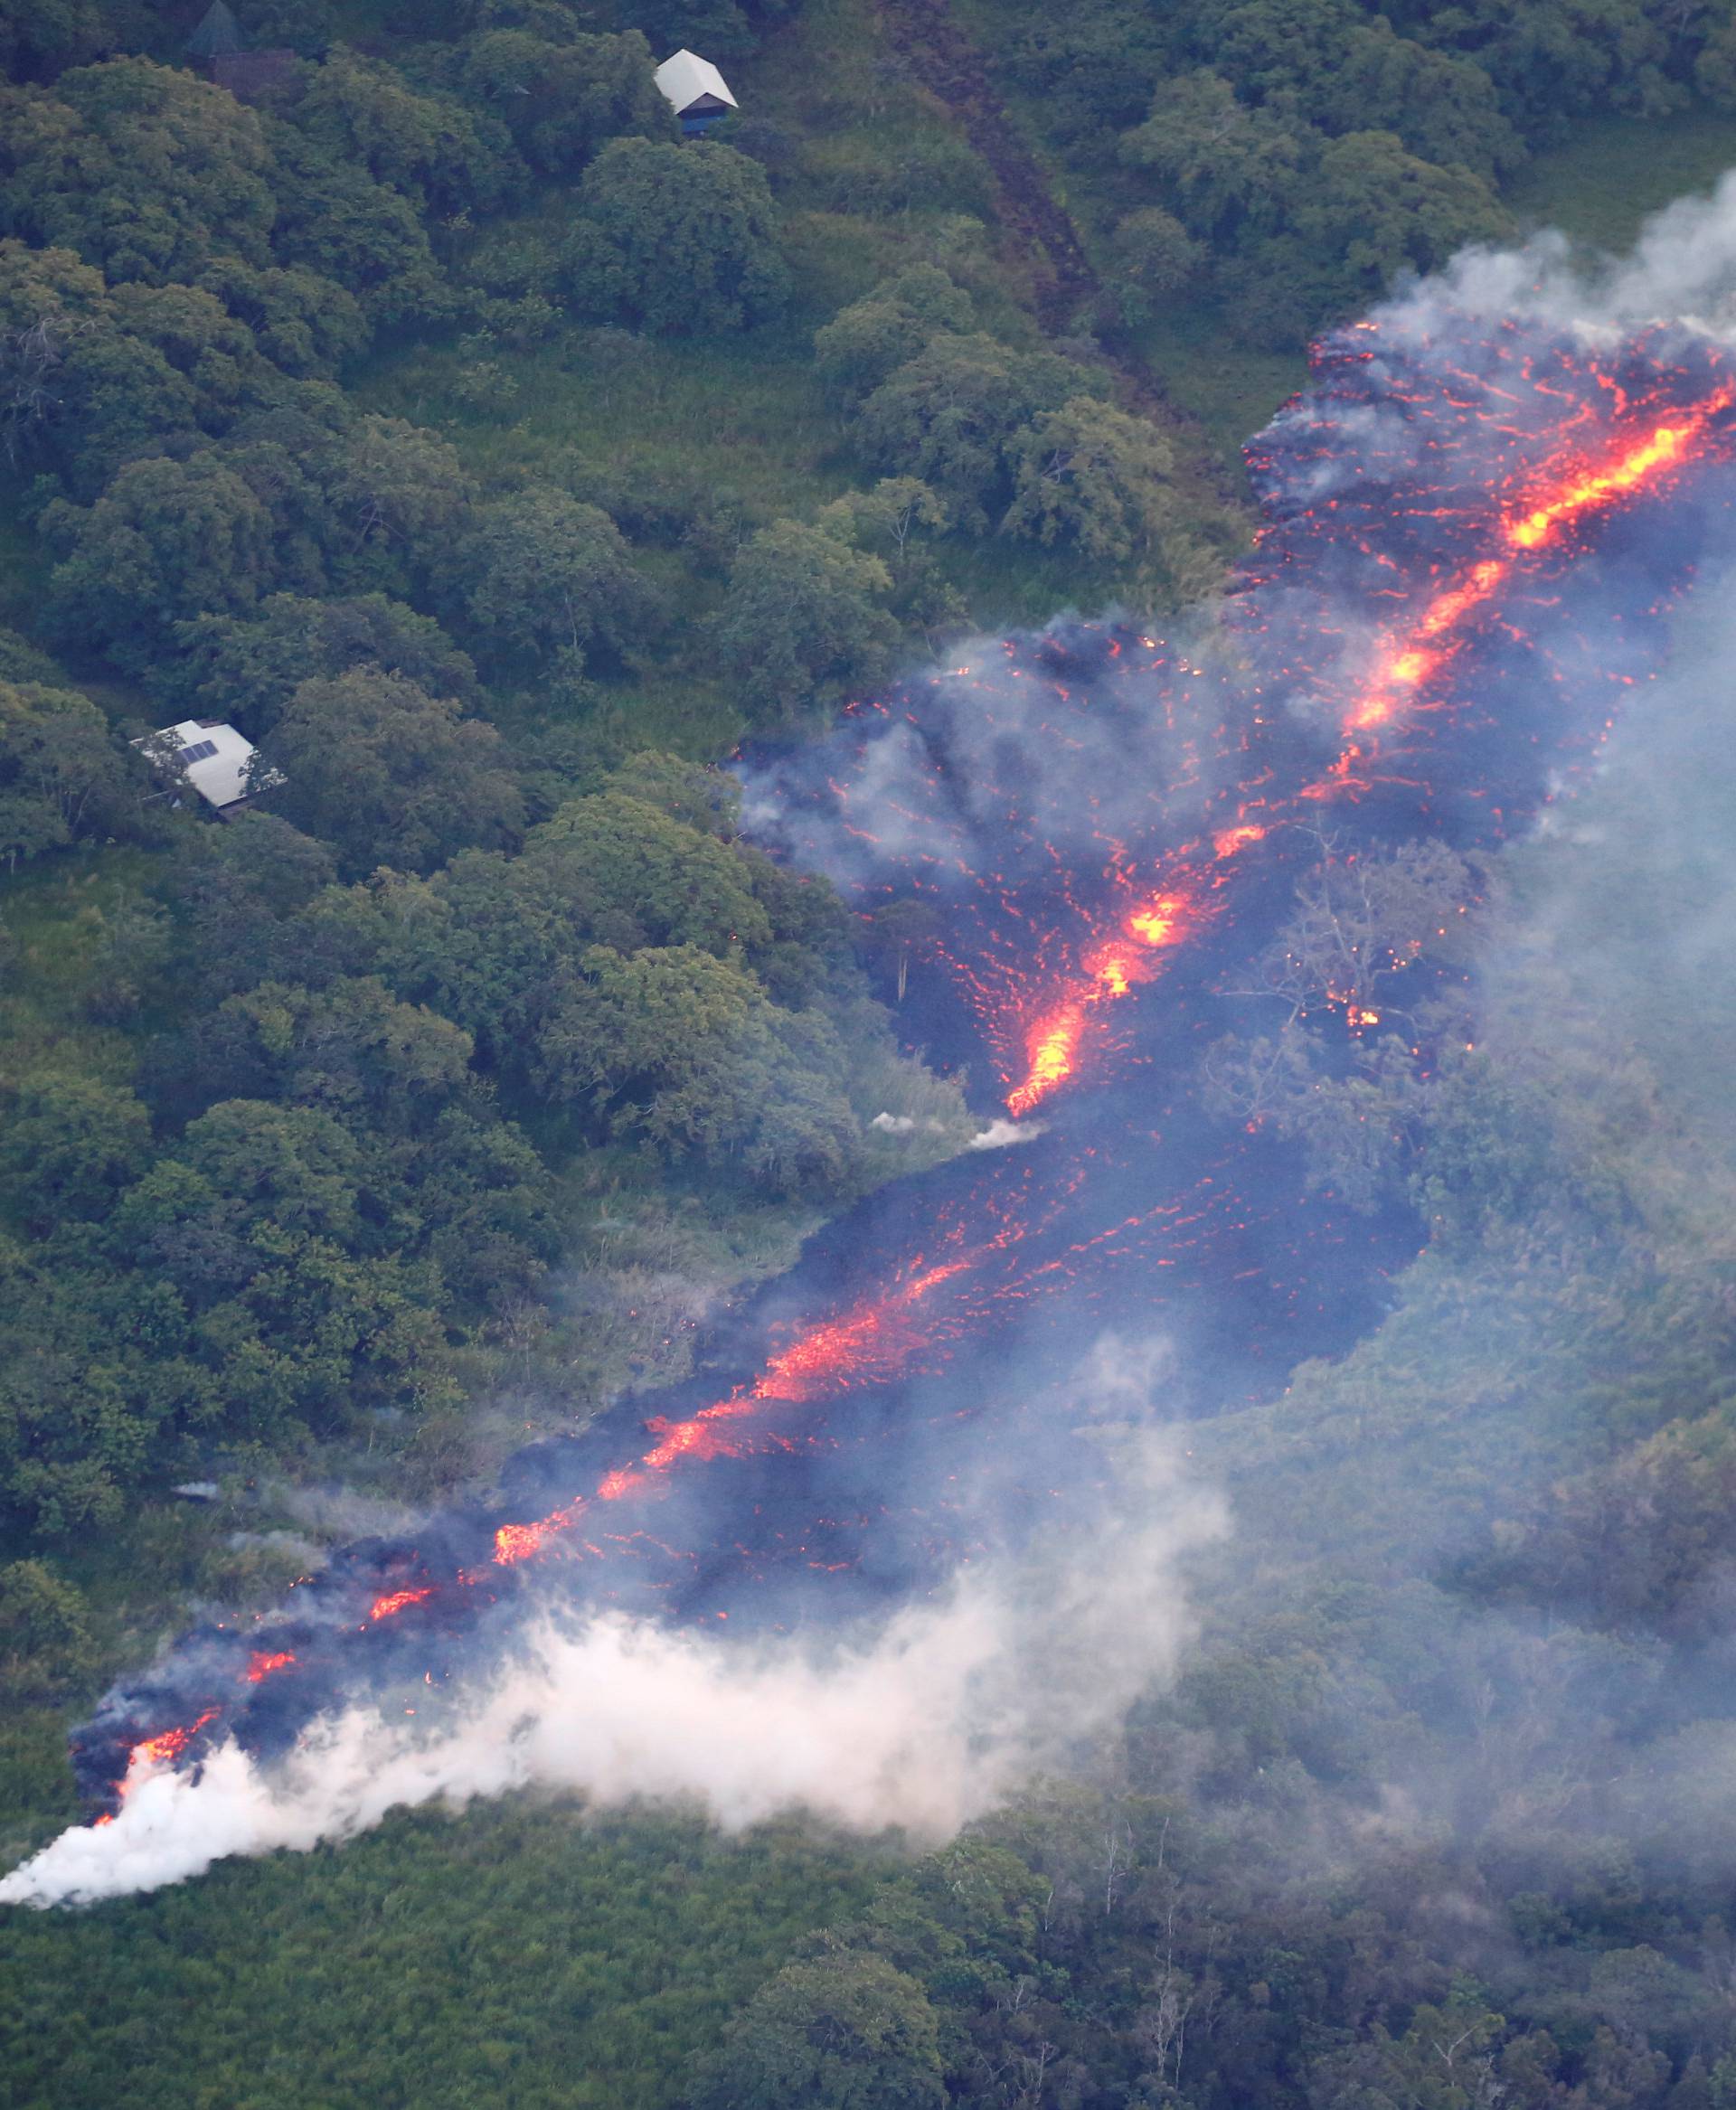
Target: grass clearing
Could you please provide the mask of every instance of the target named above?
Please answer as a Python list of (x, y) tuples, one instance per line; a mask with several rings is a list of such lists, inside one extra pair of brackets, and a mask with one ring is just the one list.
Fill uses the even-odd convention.
[(1507, 203), (1526, 228), (1557, 227), (1575, 240), (1618, 253), (1630, 247), (1645, 219), (1675, 199), (1710, 189), (1736, 162), (1736, 115), (1697, 108), (1661, 121), (1614, 117), (1579, 123), (1568, 145), (1537, 154), (1507, 188)]
[(0, 928), (6, 942), (0, 956), (0, 1083), (12, 1082), (44, 1063), (110, 1082), (125, 1081), (132, 1072), (137, 1045), (120, 1030), (92, 1022), (87, 1006), (107, 943), (105, 919), (121, 907), (148, 898), (159, 859), (146, 849), (103, 847), (64, 852), (5, 877), (0, 886)]
[(456, 346), (431, 343), (405, 345), (379, 356), (352, 382), (353, 392), (367, 409), (434, 427), (452, 442), (468, 467), (487, 483), (508, 486), (538, 476), (579, 485), (587, 476), (613, 480), (629, 459), (636, 483), (716, 495), (730, 492), (765, 513), (805, 507), (845, 487), (849, 478), (830, 463), (842, 437), (814, 376), (807, 342), (786, 332), (755, 332), (730, 340), (651, 339), (615, 333), (601, 371), (586, 360), (588, 332), (514, 355), (509, 367), (517, 392), (494, 414), (465, 400), (465, 359)]

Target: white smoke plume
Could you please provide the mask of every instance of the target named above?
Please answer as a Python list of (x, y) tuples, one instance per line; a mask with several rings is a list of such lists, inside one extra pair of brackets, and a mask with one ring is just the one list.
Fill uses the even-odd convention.
[(978, 1151), (1016, 1146), (1034, 1141), (1046, 1132), (1046, 1125), (1040, 1122), (1021, 1122), (1005, 1117), (996, 1117), (970, 1139), (968, 1148)]
[[(367, 1831), (393, 1808), (439, 1801), (451, 1806), (529, 1786), (580, 1793), (594, 1807), (648, 1799), (696, 1803), (731, 1830), (791, 1810), (866, 1832), (898, 1826), (921, 1841), (939, 1841), (1005, 1798), (1032, 1770), (1063, 1762), (1071, 1745), (1110, 1728), (1154, 1679), (1169, 1672), (1192, 1628), (1177, 1568), (1186, 1552), (1224, 1531), (1221, 1502), (1182, 1479), (1174, 1452), (1145, 1434), (1115, 1458), (1121, 1513), (1090, 1536), (1090, 1560), (1052, 1550), (1010, 1569), (967, 1570), (943, 1597), (894, 1612), (877, 1631), (844, 1645), (789, 1639), (749, 1645), (602, 1614), (574, 1628), (549, 1617), (458, 1724), (420, 1734), (415, 1722), (362, 1705), (315, 1725), (283, 1761), (263, 1766), (228, 1744), (193, 1772), (145, 1771), (111, 1824), (68, 1831), (0, 1883), (0, 1901), (37, 1906), (87, 1904), (186, 1879), (227, 1856), (305, 1850)], [(1099, 1357), (1097, 1407), (1130, 1393), (1145, 1372)]]
[(1557, 231), (1543, 231), (1515, 250), (1473, 249), (1382, 312), (1382, 322), (1409, 310), (1421, 316), (1446, 301), (1459, 310), (1498, 319), (1532, 317), (1567, 326), (1631, 328), (1659, 321), (1680, 323), (1726, 339), (1736, 336), (1736, 171), (1730, 172), (1710, 194), (1681, 199), (1648, 218), (1631, 252), (1621, 258), (1589, 258)]

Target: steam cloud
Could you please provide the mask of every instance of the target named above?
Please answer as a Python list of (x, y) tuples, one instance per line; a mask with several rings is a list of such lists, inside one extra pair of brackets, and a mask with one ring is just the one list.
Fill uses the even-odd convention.
[[(742, 1645), (607, 1613), (575, 1625), (546, 1613), (507, 1670), (450, 1725), (429, 1734), (361, 1705), (316, 1725), (280, 1765), (260, 1765), (228, 1742), (194, 1772), (158, 1771), (137, 1781), (111, 1825), (70, 1830), (0, 1883), (0, 1903), (81, 1905), (184, 1880), (230, 1855), (305, 1850), (367, 1831), (393, 1808), (439, 1801), (453, 1805), (530, 1786), (579, 1792), (595, 1807), (648, 1798), (695, 1802), (731, 1831), (791, 1809), (863, 1831), (901, 1827), (920, 1841), (940, 1841), (1002, 1799), (1032, 1769), (1062, 1761), (1074, 1743), (1109, 1728), (1150, 1681), (1171, 1669), (1191, 1628), (1177, 1568), (1185, 1553), (1225, 1530), (1222, 1504), (1184, 1481), (1169, 1446), (1152, 1436), (1122, 1438), (1117, 1471), (1131, 1499), (1093, 1535), (1089, 1559), (1057, 1546), (1014, 1568), (966, 1571), (935, 1602), (905, 1606), (867, 1635), (831, 1645), (800, 1639)], [(1100, 1352), (1094, 1372), (1099, 1401), (1139, 1408), (1151, 1362), (1116, 1346)]]

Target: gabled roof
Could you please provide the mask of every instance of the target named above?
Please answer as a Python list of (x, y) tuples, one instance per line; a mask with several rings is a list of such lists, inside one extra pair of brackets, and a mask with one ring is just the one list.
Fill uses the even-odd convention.
[(188, 720), (134, 741), (150, 761), (175, 773), (184, 773), (190, 787), (211, 805), (221, 810), (249, 795), (249, 767), (255, 751), (253, 744), (230, 724), (220, 721)]
[(656, 69), (655, 83), (679, 114), (708, 96), (733, 109), (739, 107), (717, 67), (683, 47)]
[(222, 54), (233, 53), (242, 49), (242, 41), (236, 18), (224, 0), (212, 0), (210, 8), (187, 40), (185, 49), (191, 56), (207, 59)]

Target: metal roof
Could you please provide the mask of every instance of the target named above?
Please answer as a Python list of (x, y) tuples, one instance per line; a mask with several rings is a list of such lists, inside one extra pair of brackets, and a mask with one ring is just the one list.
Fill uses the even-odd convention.
[(212, 5), (188, 39), (184, 48), (191, 56), (208, 58), (240, 52), (243, 47), (236, 17), (222, 0), (212, 0)]
[(731, 108), (739, 107), (717, 67), (711, 62), (683, 47), (656, 69), (655, 82), (679, 115), (709, 95)]
[(249, 795), (248, 768), (255, 751), (254, 745), (231, 726), (219, 721), (185, 721), (147, 735), (135, 743), (151, 761), (165, 768), (182, 769), (192, 789), (219, 811)]

